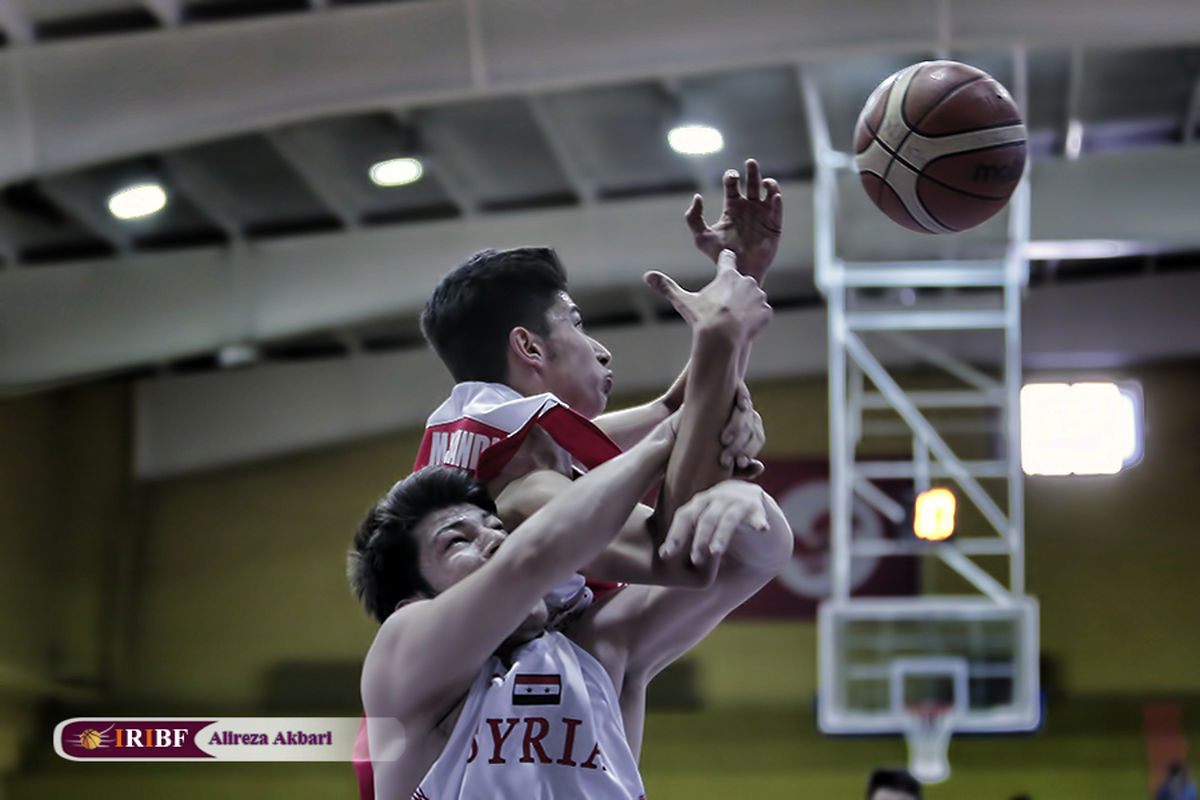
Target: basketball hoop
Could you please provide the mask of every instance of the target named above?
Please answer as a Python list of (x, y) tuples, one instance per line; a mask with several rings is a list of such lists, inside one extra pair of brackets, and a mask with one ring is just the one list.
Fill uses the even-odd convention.
[(913, 776), (925, 785), (939, 783), (949, 778), (948, 748), (953, 728), (953, 704), (928, 702), (919, 705), (906, 707), (907, 720), (904, 732), (909, 752), (909, 769)]

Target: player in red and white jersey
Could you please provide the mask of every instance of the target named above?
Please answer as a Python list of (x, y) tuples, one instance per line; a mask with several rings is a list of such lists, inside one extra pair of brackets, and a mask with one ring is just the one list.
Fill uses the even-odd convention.
[[(448, 400), (431, 417), (414, 467), (444, 463), (477, 473), (497, 498), (502, 519), (512, 528), (564, 488), (576, 474), (613, 457), (678, 407), (686, 395), (696, 400), (686, 404), (683, 453), (667, 476), (657, 508), (638, 506), (615, 541), (584, 569), (599, 598), (626, 582), (697, 586), (712, 580), (712, 566), (666, 538), (668, 524), (681, 501), (728, 475), (732, 466), (751, 471), (760, 466), (753, 458), (762, 443), (761, 423), (743, 390), (733, 402), (744, 371), (749, 342), (743, 323), (760, 312), (763, 301), (758, 287), (778, 245), (782, 205), (774, 181), (759, 179), (757, 164), (748, 161), (746, 196), (741, 195), (736, 172), (726, 176), (726, 206), (721, 220), (710, 229), (704, 222), (698, 197), (686, 216), (699, 248), (715, 259), (722, 244), (739, 246), (749, 279), (739, 279), (733, 253), (727, 251), (716, 279), (698, 294), (687, 293), (658, 272), (647, 275), (649, 284), (669, 299), (694, 328), (690, 366), (660, 399), (636, 408), (602, 415), (613, 382), (607, 349), (583, 332), (581, 313), (566, 292), (566, 277), (554, 251), (538, 248), (481, 252), (443, 279), (428, 303), (421, 323), (428, 339), (459, 383)], [(591, 599), (577, 583), (566, 582), (546, 598), (555, 613), (577, 610)], [(365, 736), (361, 736), (355, 754), (362, 798), (369, 800), (371, 783)], [(704, 458), (724, 425), (722, 458)], [(707, 432), (703, 445), (692, 433)]]
[[(763, 441), (761, 423), (741, 382), (750, 346), (740, 323), (755, 314), (762, 295), (739, 284), (730, 265), (760, 286), (777, 250), (782, 227), (782, 202), (777, 183), (761, 177), (756, 161), (748, 159), (744, 194), (734, 169), (724, 176), (725, 202), (721, 218), (711, 228), (706, 224), (699, 194), (684, 216), (698, 248), (716, 262), (723, 249), (731, 260), (699, 294), (684, 292), (667, 276), (651, 271), (646, 282), (670, 301), (693, 328), (691, 358), (680, 377), (657, 400), (632, 408), (603, 414), (614, 380), (609, 351), (583, 331), (583, 314), (567, 292), (566, 274), (556, 254), (546, 247), (482, 251), (444, 277), (427, 302), (421, 320), (423, 333), (457, 382), (449, 399), (430, 416), (414, 469), (436, 462), (470, 469), (488, 484), (506, 523), (513, 527), (574, 477), (630, 445), (683, 403), (685, 396), (697, 397), (688, 416), (720, 419), (715, 428), (726, 445), (720, 459), (746, 476), (762, 468), (754, 458)], [(694, 585), (705, 580), (682, 559), (671, 561), (656, 556), (654, 533), (637, 515), (618, 539), (585, 573), (591, 578), (628, 582)], [(717, 462), (698, 471), (684, 470), (682, 462), (668, 474), (656, 518), (669, 520), (677, 501), (721, 478)]]
[(680, 444), (676, 430), (682, 415), (673, 415), (627, 451), (583, 475), (510, 534), (506, 532), (483, 485), (463, 470), (431, 466), (398, 483), (367, 517), (355, 537), (350, 573), (356, 593), (382, 626), (364, 662), (361, 690), (369, 718), (377, 797), (434, 800), (490, 800), (563, 797), (638, 800), (645, 795), (636, 765), (641, 729), (629, 730), (632, 705), (640, 715), (643, 682), (688, 649), (728, 613), (772, 578), (789, 554), (793, 537), (777, 505), (756, 484), (726, 480), (684, 502), (674, 519), (670, 536), (689, 549), (700, 548), (718, 567), (708, 589), (630, 587), (649, 590), (637, 615), (617, 607), (625, 592), (588, 610), (561, 632), (552, 629), (543, 595), (597, 555), (616, 534), (639, 499), (661, 475)]

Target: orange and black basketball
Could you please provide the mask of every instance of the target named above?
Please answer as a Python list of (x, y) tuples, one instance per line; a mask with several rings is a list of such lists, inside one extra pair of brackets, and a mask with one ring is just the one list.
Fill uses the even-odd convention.
[(897, 223), (915, 231), (942, 234), (965, 230), (984, 222), (1004, 207), (1023, 173), (1026, 157), (1026, 129), (1010, 93), (986, 72), (960, 62), (941, 60), (913, 64), (887, 78), (870, 95), (858, 119), (854, 136), (855, 161), (864, 187), (875, 204)]

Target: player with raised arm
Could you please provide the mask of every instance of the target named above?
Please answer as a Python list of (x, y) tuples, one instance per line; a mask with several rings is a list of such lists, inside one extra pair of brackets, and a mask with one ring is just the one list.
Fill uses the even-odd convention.
[(671, 535), (686, 543), (700, 535), (720, 567), (712, 586), (702, 591), (663, 590), (689, 602), (650, 602), (636, 618), (604, 613), (609, 603), (568, 625), (568, 636), (552, 628), (543, 595), (594, 557), (621, 527), (639, 497), (660, 477), (677, 443), (677, 417), (663, 421), (631, 449), (590, 471), (508, 535), (482, 485), (464, 471), (438, 467), (423, 469), (396, 485), (368, 516), (355, 537), (350, 571), (356, 593), (382, 625), (364, 663), (361, 685), (375, 761), (374, 788), (378, 797), (438, 800), (557, 797), (634, 800), (645, 796), (636, 764), (641, 730), (629, 733), (626, 684), (631, 674), (660, 670), (775, 574), (791, 548), (791, 533), (777, 506), (757, 485), (727, 480), (681, 505)]
[[(763, 440), (762, 424), (741, 382), (751, 341), (771, 317), (759, 285), (777, 249), (783, 207), (777, 184), (760, 178), (757, 163), (747, 161), (747, 192), (743, 197), (735, 170), (725, 176), (725, 210), (712, 229), (704, 223), (700, 201), (694, 201), (686, 216), (698, 248), (718, 261), (717, 277), (698, 293), (686, 293), (662, 273), (649, 273), (648, 283), (673, 303), (693, 329), (690, 363), (668, 392), (655, 402), (602, 416), (612, 384), (608, 351), (583, 331), (581, 312), (566, 292), (565, 275), (555, 253), (542, 247), (480, 253), (446, 277), (431, 296), (421, 322), (427, 337), (458, 382), (449, 399), (431, 416), (414, 468), (447, 463), (477, 473), (497, 499), (499, 514), (510, 530), (567, 487), (576, 473), (603, 464), (680, 406), (686, 393), (681, 454), (669, 469), (657, 507), (635, 506), (616, 539), (583, 568), (591, 585), (576, 576), (551, 590), (545, 598), (553, 617), (575, 614), (627, 582), (700, 586), (712, 581), (716, 567), (702, 545), (689, 552), (667, 537), (672, 518), (681, 501), (737, 471), (750, 476), (762, 468), (754, 458)], [(355, 764), (363, 800), (371, 799), (370, 753), (364, 729), (356, 743)], [(753, 279), (738, 274), (734, 252), (711, 249), (726, 241), (746, 249)], [(614, 606), (618, 610), (638, 600), (638, 591)], [(628, 723), (640, 729), (640, 712)]]
[[(723, 390), (706, 405), (725, 427), (720, 465), (751, 477), (762, 469), (754, 457), (763, 441), (762, 424), (741, 381), (750, 348), (721, 334), (733, 329), (713, 324), (720, 314), (754, 314), (765, 297), (724, 269), (698, 296), (683, 292), (662, 273), (648, 273), (647, 283), (674, 303), (693, 329), (691, 357), (682, 374), (663, 395), (648, 404), (603, 414), (613, 382), (609, 351), (583, 331), (582, 313), (566, 292), (566, 275), (555, 253), (547, 248), (521, 248), (507, 251), (482, 251), (445, 277), (429, 299), (421, 319), (425, 336), (458, 382), (449, 399), (431, 415), (414, 468), (437, 462), (467, 468), (479, 475), (498, 499), (503, 517), (511, 526), (561, 488), (577, 470), (593, 467), (628, 446), (682, 404), (690, 384), (693, 392), (714, 383), (728, 387), (731, 366), (736, 373), (735, 394)], [(775, 181), (761, 178), (758, 165), (752, 158), (746, 162), (746, 192), (742, 195), (736, 170), (725, 175), (725, 204), (721, 218), (710, 228), (704, 221), (702, 201), (697, 194), (685, 216), (698, 248), (717, 262), (724, 243), (739, 248), (728, 262), (760, 284), (777, 250), (782, 221), (782, 199)], [(587, 571), (588, 576), (620, 581), (694, 584), (704, 579), (686, 565), (662, 561), (637, 519)], [(672, 495), (687, 496), (725, 475), (711, 471), (685, 475), (677, 470), (668, 481), (661, 513), (669, 520)], [(505, 491), (515, 481), (537, 471), (541, 474)]]

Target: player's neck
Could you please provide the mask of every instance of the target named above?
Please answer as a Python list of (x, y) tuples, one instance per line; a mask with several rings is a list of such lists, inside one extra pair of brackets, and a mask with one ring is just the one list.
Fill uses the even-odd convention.
[(523, 625), (518, 631), (505, 640), (494, 653), (508, 669), (512, 666), (514, 655), (521, 647), (538, 638), (548, 632), (545, 627), (526, 630)]
[(514, 369), (510, 367), (508, 378), (506, 385), (523, 395), (527, 397), (545, 393), (550, 390), (542, 379), (540, 374), (530, 370)]

